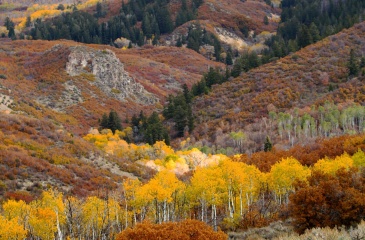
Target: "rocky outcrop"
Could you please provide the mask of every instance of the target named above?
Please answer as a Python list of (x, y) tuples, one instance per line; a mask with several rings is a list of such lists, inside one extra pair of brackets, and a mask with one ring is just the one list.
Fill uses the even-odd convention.
[(6, 95), (0, 93), (0, 113), (4, 113), (8, 114), (12, 111), (9, 107), (13, 102), (13, 101), (10, 96)]
[(71, 52), (68, 57), (68, 61), (66, 65), (66, 70), (69, 75), (74, 76), (84, 74), (92, 74), (95, 76), (95, 80), (90, 83), (94, 84), (102, 90), (107, 95), (115, 98), (121, 101), (124, 101), (130, 99), (135, 102), (145, 105), (150, 105), (155, 104), (158, 100), (154, 95), (145, 90), (143, 86), (135, 81), (124, 69), (124, 66), (116, 56), (114, 52), (110, 50), (97, 50), (82, 46), (75, 47), (71, 47)]
[(248, 43), (244, 41), (244, 40), (234, 33), (226, 30), (227, 29), (215, 27), (215, 31), (221, 41), (235, 49), (241, 50), (246, 48), (249, 47)]

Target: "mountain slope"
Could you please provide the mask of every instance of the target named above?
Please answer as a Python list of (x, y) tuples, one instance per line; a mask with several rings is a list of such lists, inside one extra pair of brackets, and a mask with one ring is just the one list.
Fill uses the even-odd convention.
[[(47, 116), (63, 125), (72, 132), (85, 134), (90, 127), (98, 125), (97, 121), (104, 112), (115, 109), (123, 119), (144, 110), (148, 112), (161, 107), (166, 96), (180, 90), (183, 84), (191, 85), (201, 79), (202, 75), (209, 66), (218, 67), (223, 67), (222, 64), (210, 61), (190, 49), (156, 47), (133, 50), (123, 50), (100, 45), (84, 45), (69, 41), (11, 41), (1, 40), (0, 64), (4, 78), (0, 80), (4, 95), (9, 97), (13, 100), (12, 109), (38, 117), (43, 117)], [(76, 74), (68, 74), (66, 68), (68, 61), (76, 61), (79, 65), (84, 61), (83, 69)], [(70, 57), (73, 50), (77, 46), (82, 46), (84, 53), (79, 53), (79, 61)], [(98, 64), (90, 59), (86, 59), (85, 55), (94, 55), (98, 53), (101, 57)], [(119, 74), (125, 84), (135, 81), (134, 85), (118, 85)], [(95, 75), (96, 67), (99, 67), (102, 73)], [(121, 65), (116, 70), (115, 63)], [(110, 70), (114, 70), (112, 74), (107, 74)], [(109, 70), (108, 71), (108, 66), (114, 66)], [(172, 60), (176, 57), (179, 61)], [(159, 52), (158, 56), (153, 54)]]
[[(266, 123), (262, 122), (262, 118), (268, 119), (270, 111), (280, 112), (294, 108), (310, 107), (314, 104), (323, 103), (327, 100), (331, 100), (335, 103), (343, 103), (347, 101), (364, 102), (362, 77), (348, 78), (347, 63), (350, 56), (350, 49), (355, 49), (358, 59), (365, 54), (363, 35), (365, 30), (365, 22), (354, 27), (309, 46), (294, 54), (252, 70), (227, 83), (213, 87), (211, 93), (197, 99), (194, 104), (194, 109), (199, 123), (194, 135), (196, 139), (210, 142), (209, 147), (214, 142), (218, 149), (224, 138), (222, 134), (228, 136), (230, 132), (242, 130), (247, 133), (249, 140), (252, 144), (249, 151), (255, 151), (262, 148), (265, 138), (269, 134), (265, 128)], [(220, 142), (216, 143), (219, 136)], [(276, 137), (275, 141), (281, 141)]]

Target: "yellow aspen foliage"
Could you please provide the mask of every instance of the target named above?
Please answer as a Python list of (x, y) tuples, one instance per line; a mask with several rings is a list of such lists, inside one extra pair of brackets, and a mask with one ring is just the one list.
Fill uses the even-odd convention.
[(50, 208), (34, 207), (32, 210), (31, 214), (29, 219), (30, 231), (33, 235), (38, 237), (43, 240), (49, 240), (54, 239), (54, 235), (57, 230), (56, 221), (56, 213)]
[(356, 167), (365, 167), (365, 153), (360, 149), (351, 157), (353, 161), (353, 165)]
[(354, 162), (352, 158), (346, 153), (342, 155), (335, 158), (336, 159), (331, 159), (327, 158), (318, 160), (317, 163), (315, 163), (313, 167), (313, 171), (318, 171), (329, 174), (334, 175), (339, 169), (343, 168), (347, 169), (351, 168), (354, 164)]
[(164, 141), (157, 141), (153, 146), (154, 153), (156, 158), (161, 158), (161, 159), (166, 157), (166, 156), (174, 154), (174, 150), (169, 146), (168, 147)]
[(30, 204), (31, 209), (30, 214), (29, 220), (30, 230), (32, 234), (41, 238), (42, 239), (53, 239), (56, 232), (61, 236), (61, 225), (66, 222), (65, 207), (63, 201), (63, 197), (62, 193), (58, 193), (52, 190), (43, 191), (41, 199), (34, 201)]
[(222, 203), (225, 196), (227, 196), (227, 184), (223, 176), (223, 172), (221, 168), (217, 166), (212, 166), (205, 168), (197, 168), (190, 182), (189, 191), (190, 197), (192, 201), (204, 201), (209, 204), (213, 204), (218, 205)]
[(34, 20), (40, 18), (50, 17), (61, 14), (62, 11), (58, 10), (39, 10), (35, 12), (30, 15), (31, 19)]
[(43, 192), (40, 204), (41, 207), (47, 207), (53, 210), (57, 216), (58, 217), (58, 221), (62, 224), (66, 221), (65, 210), (65, 208), (63, 200), (63, 194), (52, 190), (51, 188), (50, 190), (46, 191)]
[[(253, 165), (248, 165), (243, 163), (243, 170), (241, 174), (243, 175), (244, 180), (243, 185), (244, 192), (250, 196), (251, 197), (255, 196), (259, 193), (259, 189), (262, 183), (267, 182), (265, 175), (255, 166)], [(246, 183), (245, 185), (244, 183), (245, 181)]]
[(23, 18), (13, 19), (14, 22), (19, 22), (19, 23), (16, 27), (17, 30), (20, 31), (24, 29), (26, 24), (26, 19), (24, 16)]
[(136, 199), (136, 191), (141, 187), (142, 183), (137, 179), (127, 179), (123, 181), (123, 192), (125, 200), (129, 206), (136, 207), (141, 207), (138, 203)]
[(279, 162), (273, 165), (267, 177), (268, 177), (267, 181), (270, 188), (272, 190), (281, 198), (282, 196), (286, 195), (293, 190), (293, 184), (295, 180), (305, 181), (310, 174), (310, 170), (306, 167), (301, 165), (298, 160), (292, 157), (288, 157), (290, 158), (283, 159)]
[(109, 197), (107, 202), (108, 212), (107, 219), (109, 222), (116, 223), (121, 219), (122, 213), (120, 205), (118, 200), (112, 196), (110, 197)]
[(5, 219), (4, 217), (0, 216), (0, 239), (9, 240), (21, 240), (26, 238), (27, 234), (27, 230), (25, 230), (22, 224), (19, 224), (17, 218), (14, 218), (10, 220)]
[(90, 197), (88, 197), (82, 207), (83, 217), (83, 223), (87, 229), (90, 229), (90, 231), (101, 230), (106, 222), (106, 205), (105, 201), (102, 200), (94, 196)]
[(14, 219), (18, 219), (19, 223), (22, 223), (20, 224), (25, 225), (26, 220), (29, 215), (30, 210), (30, 206), (25, 203), (25, 202), (21, 200), (19, 201), (12, 200), (8, 200), (2, 205), (3, 211), (3, 216), (8, 220)]
[(185, 187), (184, 183), (177, 179), (176, 175), (169, 171), (165, 170), (156, 174), (153, 179), (152, 179), (146, 184), (141, 187), (137, 192), (137, 196), (142, 197), (151, 202), (155, 199), (160, 202), (165, 201), (169, 203), (173, 201), (173, 194), (179, 191), (182, 191)]

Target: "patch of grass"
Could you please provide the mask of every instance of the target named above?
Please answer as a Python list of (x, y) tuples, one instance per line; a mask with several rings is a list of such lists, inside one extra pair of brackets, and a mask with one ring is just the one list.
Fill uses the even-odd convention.
[(95, 79), (95, 75), (94, 75), (90, 73), (82, 73), (81, 76), (82, 77), (87, 80), (91, 82), (93, 82), (97, 79)]
[(115, 94), (119, 94), (122, 92), (120, 90), (113, 88), (112, 87), (111, 92)]
[(16, 8), (17, 7), (13, 4), (9, 3), (2, 3), (0, 6), (0, 12), (3, 11), (8, 11)]
[(7, 79), (7, 76), (3, 74), (0, 74), (0, 79)]

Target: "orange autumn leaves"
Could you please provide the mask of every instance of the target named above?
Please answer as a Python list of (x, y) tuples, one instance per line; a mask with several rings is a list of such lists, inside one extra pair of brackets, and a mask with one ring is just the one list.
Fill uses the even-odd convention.
[(13, 19), (13, 21), (19, 23), (16, 27), (19, 31), (23, 30), (26, 26), (27, 17), (26, 16), (30, 16), (31, 21), (35, 21), (37, 19), (41, 19), (54, 17), (63, 13), (63, 12), (67, 12), (72, 11), (73, 7), (74, 6), (78, 9), (84, 9), (92, 6), (97, 4), (101, 0), (88, 0), (83, 2), (79, 2), (76, 4), (71, 7), (67, 8), (63, 10), (58, 9), (59, 4), (33, 4), (32, 6), (28, 7), (24, 17)]
[[(65, 197), (61, 194), (53, 191), (45, 191), (39, 199), (28, 204), (22, 201), (8, 200), (3, 203), (0, 218), (0, 226), (9, 226), (0, 230), (1, 236), (12, 236), (8, 239), (22, 239), (26, 236), (38, 237), (42, 239), (50, 239), (56, 235), (73, 237), (80, 236), (87, 238), (94, 234), (99, 237), (105, 234), (111, 238), (121, 231), (144, 221), (159, 223), (172, 222), (178, 222), (192, 218), (210, 223), (214, 227), (218, 227), (217, 218), (238, 219), (247, 215), (250, 211), (250, 206), (260, 200), (260, 191), (264, 185), (275, 195), (274, 200), (278, 207), (288, 204), (294, 205), (293, 212), (299, 205), (295, 202), (298, 196), (302, 196), (298, 201), (306, 201), (305, 194), (306, 189), (320, 189), (313, 185), (314, 177), (319, 172), (329, 181), (335, 183), (325, 186), (338, 186), (339, 191), (352, 183), (346, 175), (359, 176), (354, 167), (364, 167), (364, 153), (360, 150), (352, 156), (344, 154), (334, 159), (325, 158), (320, 160), (311, 167), (304, 166), (292, 157), (283, 159), (272, 166), (270, 172), (264, 173), (254, 166), (225, 159), (206, 167), (197, 167), (194, 171), (190, 180), (184, 182), (178, 179), (174, 172), (170, 170), (159, 171), (149, 182), (143, 183), (136, 179), (128, 179), (124, 181), (120, 190), (102, 198), (93, 196), (83, 199), (72, 197)], [(160, 236), (159, 229), (163, 229), (167, 226), (172, 229), (185, 227), (170, 223), (160, 226), (146, 224), (127, 231), (120, 235), (120, 239), (131, 237), (143, 228), (151, 228), (149, 234)], [(362, 195), (351, 190), (346, 192), (357, 199), (361, 199)], [(354, 206), (351, 201), (345, 201), (346, 206)], [(323, 202), (323, 197), (311, 194), (316, 197)], [(346, 213), (341, 213), (347, 222)], [(295, 184), (299, 180), (301, 185)]]
[(227, 235), (221, 231), (215, 232), (212, 228), (200, 221), (194, 220), (185, 220), (180, 222), (174, 223), (173, 222), (158, 224), (152, 224), (148, 222), (136, 225), (133, 229), (127, 229), (117, 236), (116, 240), (146, 240), (150, 239), (171, 240), (209, 240), (207, 239), (223, 240), (227, 239)]
[(123, 159), (141, 163), (149, 167), (159, 171), (166, 169), (172, 170), (177, 174), (183, 174), (198, 167), (203, 167), (215, 164), (224, 159), (228, 159), (228, 157), (221, 154), (213, 155), (207, 155), (196, 148), (180, 150), (176, 151), (162, 141), (157, 141), (154, 145), (144, 144), (128, 144), (123, 138), (129, 134), (131, 128), (127, 128), (122, 131), (117, 131), (113, 134), (110, 130), (104, 130), (100, 133), (91, 133), (85, 136), (84, 139), (90, 142), (107, 153)]

